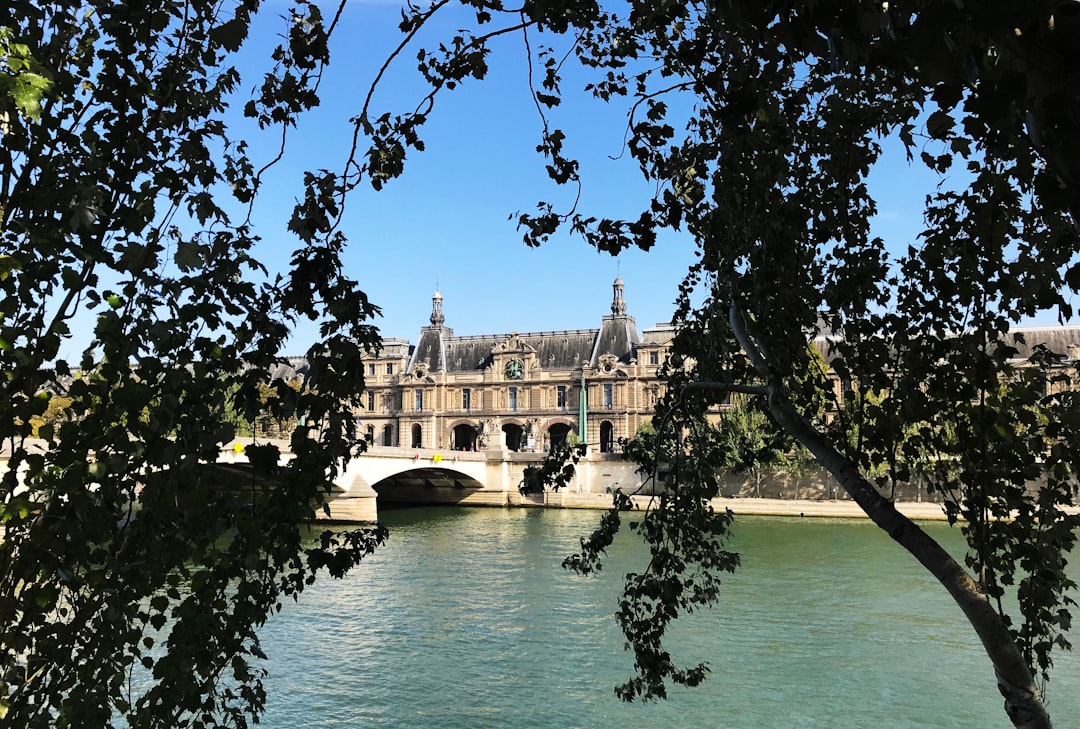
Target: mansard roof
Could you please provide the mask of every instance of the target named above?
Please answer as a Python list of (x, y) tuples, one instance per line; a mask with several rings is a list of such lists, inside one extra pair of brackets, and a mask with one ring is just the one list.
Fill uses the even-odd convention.
[[(1003, 337), (1001, 341), (1010, 343), (1017, 351), (1009, 358), (1015, 363), (1029, 359), (1037, 346), (1041, 345), (1064, 360), (1073, 361), (1080, 359), (1080, 325), (1055, 325), (1053, 326), (1020, 326), (1011, 328)], [(831, 363), (836, 357), (832, 343), (840, 338), (835, 335), (828, 336), (820, 334), (813, 339), (813, 344), (821, 354), (827, 363)]]
[(433, 370), (451, 373), (462, 373), (482, 369), (490, 364), (494, 350), (508, 342), (513, 342), (517, 349), (510, 348), (506, 350), (533, 353), (542, 368), (552, 370), (574, 370), (587, 361), (591, 367), (596, 367), (600, 354), (613, 353), (622, 360), (630, 359), (633, 344), (637, 344), (637, 333), (631, 318), (629, 324), (603, 326), (599, 329), (582, 329), (543, 332), (454, 336), (450, 330), (435, 331), (435, 328), (424, 328), (409, 365), (410, 369), (420, 362), (428, 363)]
[(602, 355), (609, 354), (613, 355), (623, 362), (629, 362), (640, 339), (633, 317), (622, 315), (603, 316), (603, 321), (591, 353), (590, 366), (596, 368)]
[(551, 370), (573, 370), (587, 363), (590, 368), (598, 368), (601, 357), (610, 355), (623, 362), (629, 362), (640, 340), (634, 318), (627, 315), (622, 280), (616, 277), (613, 287), (612, 315), (603, 316), (600, 328), (525, 333), (491, 334), (468, 336), (455, 336), (453, 330), (445, 326), (441, 293), (435, 292), (430, 326), (423, 327), (407, 366), (410, 373), (421, 363), (434, 372), (461, 373), (479, 370), (489, 366), (496, 353), (514, 351), (535, 356), (540, 368)]
[(434, 371), (447, 371), (447, 366), (445, 355), (445, 340), (448, 336), (452, 338), (453, 330), (439, 326), (431, 326), (422, 328), (419, 339), (412, 353), (408, 366), (410, 371), (419, 363), (424, 363)]
[(305, 356), (289, 356), (284, 358), (284, 361), (272, 365), (269, 370), (269, 376), (271, 380), (280, 379), (286, 381), (290, 381), (302, 379), (306, 376), (309, 369), (309, 364)]
[(1034, 349), (1037, 345), (1042, 345), (1055, 354), (1070, 360), (1076, 359), (1080, 345), (1080, 326), (1071, 325), (1069, 326), (1042, 326), (1020, 327), (1015, 328), (1010, 331), (1013, 341), (1013, 345), (1018, 351), (1015, 357), (1025, 359), (1031, 356)]

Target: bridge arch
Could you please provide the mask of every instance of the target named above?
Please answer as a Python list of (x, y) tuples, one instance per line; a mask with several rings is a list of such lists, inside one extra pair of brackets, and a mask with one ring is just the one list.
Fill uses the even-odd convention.
[(340, 492), (365, 491), (373, 485), (402, 473), (433, 468), (437, 470), (454, 472), (485, 487), (488, 476), (486, 460), (478, 454), (429, 453), (425, 455), (418, 454), (414, 449), (381, 450), (365, 453), (351, 460), (345, 472), (337, 481)]
[(378, 500), (378, 508), (430, 504), (456, 504), (484, 488), (484, 484), (465, 472), (451, 467), (422, 463), (420, 465), (391, 474), (371, 484)]

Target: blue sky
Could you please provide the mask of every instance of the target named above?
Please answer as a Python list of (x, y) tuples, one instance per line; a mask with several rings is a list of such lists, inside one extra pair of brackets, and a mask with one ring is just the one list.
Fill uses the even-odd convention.
[[(509, 214), (532, 209), (541, 198), (567, 206), (574, 191), (558, 188), (546, 178), (541, 157), (534, 150), (542, 123), (529, 97), (520, 35), (496, 45), (488, 78), (442, 95), (424, 133), (427, 151), (409, 155), (404, 176), (380, 192), (363, 189), (352, 196), (342, 228), (351, 242), (346, 259), (347, 270), (384, 314), (377, 323), (385, 337), (415, 338), (420, 326), (426, 324), (436, 283), (443, 294), (446, 323), (460, 335), (595, 327), (610, 308), (612, 280), (619, 274), (625, 282), (628, 307), (641, 329), (669, 319), (678, 285), (695, 255), (692, 240), (665, 232), (652, 252), (628, 251), (616, 258), (597, 252), (578, 239), (559, 237), (540, 249), (527, 249)], [(287, 156), (270, 177), (256, 208), (255, 221), (266, 242), (261, 252), (271, 267), (284, 267), (294, 240), (285, 231), (286, 217), (299, 193), (303, 169), (325, 167), (338, 171), (352, 137), (348, 118), (357, 113), (379, 65), (399, 39), (400, 6), (391, 2), (351, 2), (332, 44), (332, 62), (321, 87), (322, 106), (292, 131)], [(619, 160), (626, 111), (572, 92), (573, 80), (564, 79), (565, 103), (550, 115), (553, 125), (567, 130), (569, 148), (581, 158), (585, 183), (580, 206), (605, 214), (638, 215), (651, 191), (627, 156)], [(922, 200), (934, 181), (922, 168), (909, 168), (897, 144), (871, 181), (880, 207), (874, 231), (896, 246), (904, 246), (921, 230)], [(383, 83), (373, 108), (401, 113), (412, 109), (424, 88), (415, 70), (415, 49), (401, 55)], [(261, 64), (282, 26), (273, 13), (285, 11), (284, 3), (262, 20), (242, 67), (245, 90), (258, 83), (251, 64)], [(468, 22), (464, 10), (449, 7), (431, 28), (445, 39)], [(316, 337), (315, 327), (301, 326), (289, 344), (290, 353), (301, 353)], [(252, 138), (256, 156), (272, 156), (273, 136)], [(235, 120), (236, 131), (244, 130), (244, 120)]]

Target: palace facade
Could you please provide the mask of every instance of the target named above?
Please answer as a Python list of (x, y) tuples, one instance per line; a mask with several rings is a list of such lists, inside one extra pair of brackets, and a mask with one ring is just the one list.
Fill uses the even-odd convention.
[(642, 424), (650, 420), (661, 386), (657, 375), (675, 331), (667, 324), (639, 332), (633, 317), (627, 313), (623, 280), (615, 278), (610, 315), (603, 316), (598, 328), (543, 332), (458, 336), (445, 324), (442, 295), (435, 291), (429, 325), (422, 327), (415, 344), (399, 339), (385, 339), (379, 355), (365, 359), (366, 399), (360, 432), (372, 445), (459, 450), (503, 449), (542, 452), (557, 444), (583, 439), (602, 452), (616, 452), (620, 438), (632, 437)]
[[(422, 327), (415, 344), (403, 339), (384, 339), (380, 354), (364, 359), (366, 390), (359, 435), (373, 445), (423, 449), (545, 451), (555, 444), (584, 440), (601, 453), (619, 451), (619, 439), (633, 437), (640, 426), (650, 420), (663, 387), (657, 373), (666, 358), (675, 332), (669, 323), (638, 331), (634, 318), (627, 313), (623, 280), (615, 278), (610, 315), (603, 316), (598, 328), (558, 331), (458, 336), (445, 323), (442, 294), (434, 292), (429, 325)], [(1025, 368), (1036, 344), (1059, 354), (1061, 368), (1074, 373), (1080, 354), (1080, 326), (1019, 327), (1012, 331), (1017, 354), (1012, 365)], [(828, 342), (822, 334), (813, 343), (829, 361)], [(1047, 392), (1073, 386), (1065, 381), (1049, 384)], [(840, 380), (833, 380), (840, 397)]]

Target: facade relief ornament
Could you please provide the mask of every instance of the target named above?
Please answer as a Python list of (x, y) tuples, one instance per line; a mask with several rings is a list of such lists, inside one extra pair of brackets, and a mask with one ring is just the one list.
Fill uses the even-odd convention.
[(535, 352), (535, 349), (526, 343), (517, 332), (513, 332), (502, 342), (494, 346), (492, 350), (493, 353), (524, 352)]
[(479, 422), (477, 443), (479, 449), (487, 449), (493, 447), (497, 447), (501, 442), (501, 420), (497, 417), (481, 419)]
[(600, 356), (598, 364), (598, 371), (605, 374), (614, 374), (618, 368), (618, 358), (612, 354), (608, 353)]
[(514, 380), (518, 380), (523, 378), (524, 372), (523, 362), (519, 359), (510, 359), (505, 364), (505, 375), (507, 379)]

